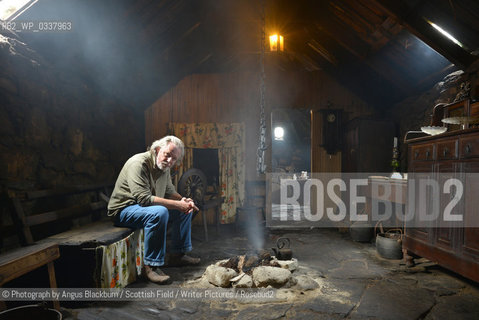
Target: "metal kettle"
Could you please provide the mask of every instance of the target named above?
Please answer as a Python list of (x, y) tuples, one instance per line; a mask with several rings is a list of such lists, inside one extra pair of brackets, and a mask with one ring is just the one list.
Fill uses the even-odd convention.
[(273, 251), (275, 255), (278, 260), (291, 260), (293, 255), (291, 250), (290, 247), (290, 242), (289, 238), (283, 237), (279, 238), (278, 237), (276, 244), (277, 248), (272, 248)]

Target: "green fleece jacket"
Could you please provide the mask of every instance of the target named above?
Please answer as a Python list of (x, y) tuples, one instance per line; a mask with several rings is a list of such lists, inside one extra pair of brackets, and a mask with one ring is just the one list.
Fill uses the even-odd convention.
[(115, 215), (125, 207), (130, 205), (137, 204), (141, 206), (148, 206), (152, 204), (153, 196), (162, 197), (166, 197), (177, 192), (172, 182), (169, 168), (164, 171), (160, 170), (156, 164), (154, 152), (146, 151), (147, 152), (137, 154), (133, 156), (126, 162), (121, 171), (116, 182), (115, 186), (108, 205), (108, 215), (112, 216)]

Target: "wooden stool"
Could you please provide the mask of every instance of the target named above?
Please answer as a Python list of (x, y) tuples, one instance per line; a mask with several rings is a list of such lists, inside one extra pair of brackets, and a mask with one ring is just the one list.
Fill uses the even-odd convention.
[(217, 197), (219, 198), (215, 198), (205, 201), (204, 204), (201, 206), (200, 210), (202, 210), (203, 223), (205, 238), (206, 243), (208, 240), (208, 234), (206, 216), (206, 211), (211, 208), (215, 208), (215, 215), (216, 231), (217, 235), (219, 231), (220, 217), (220, 211), (221, 205), (224, 201), (224, 197)]
[[(50, 288), (57, 288), (53, 261), (60, 257), (59, 249), (57, 243), (42, 243), (20, 248), (7, 253), (0, 256), (0, 286), (7, 282), (19, 277), (44, 265), (47, 264), (50, 283)], [(60, 311), (60, 306), (59, 301), (54, 300), (53, 303), (55, 309)]]

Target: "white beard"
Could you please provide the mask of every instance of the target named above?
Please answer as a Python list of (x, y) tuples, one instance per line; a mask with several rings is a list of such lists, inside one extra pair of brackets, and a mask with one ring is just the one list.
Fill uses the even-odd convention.
[(156, 157), (156, 163), (158, 168), (162, 171), (164, 171), (165, 167), (165, 165), (161, 162), (158, 160), (158, 154)]

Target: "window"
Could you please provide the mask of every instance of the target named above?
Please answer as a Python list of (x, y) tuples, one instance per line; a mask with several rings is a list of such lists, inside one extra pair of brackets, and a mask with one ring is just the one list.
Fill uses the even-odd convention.
[(13, 20), (38, 1), (39, 0), (0, 0), (0, 20)]

